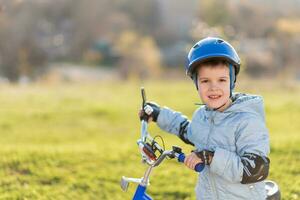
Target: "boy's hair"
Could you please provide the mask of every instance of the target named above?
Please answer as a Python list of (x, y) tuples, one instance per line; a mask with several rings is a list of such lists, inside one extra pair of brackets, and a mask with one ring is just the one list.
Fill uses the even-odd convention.
[(209, 59), (201, 63), (200, 65), (211, 65), (213, 66), (221, 64), (229, 66), (229, 62), (226, 60), (222, 58), (212, 58), (210, 59)]
[(229, 62), (226, 60), (222, 58), (213, 58), (209, 59), (200, 63), (195, 69), (194, 73), (196, 73), (196, 75), (199, 69), (200, 68), (204, 66), (209, 66), (213, 67), (217, 66), (221, 64), (221, 65), (225, 65), (225, 66), (229, 67)]

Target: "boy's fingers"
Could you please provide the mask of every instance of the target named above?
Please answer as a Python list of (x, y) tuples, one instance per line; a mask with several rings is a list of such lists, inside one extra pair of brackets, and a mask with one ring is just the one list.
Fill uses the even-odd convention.
[(193, 169), (194, 169), (195, 165), (196, 165), (195, 160), (192, 156), (187, 156), (184, 162), (184, 163), (188, 168)]
[(191, 169), (195, 169), (195, 167), (197, 163), (193, 163), (192, 167), (191, 168)]
[(196, 164), (199, 164), (197, 162), (193, 162), (190, 168), (193, 170), (195, 169)]
[(138, 115), (140, 118), (146, 115), (147, 115), (147, 122), (149, 122), (153, 121), (153, 117), (149, 115), (143, 110), (141, 110), (143, 109), (139, 110)]
[(184, 162), (185, 165), (187, 165), (187, 157), (185, 157)]
[(197, 160), (196, 159), (193, 163), (192, 169), (195, 169), (196, 165), (200, 162)]
[(191, 169), (192, 169), (193, 163), (194, 162), (189, 162), (188, 168), (189, 167)]
[(192, 157), (189, 155), (187, 156), (186, 156), (185, 160), (185, 164), (188, 165), (191, 161)]
[(193, 153), (187, 156), (186, 157), (184, 161), (184, 164), (189, 168), (193, 170), (194, 170), (196, 165), (200, 163), (203, 163), (203, 161), (199, 158), (198, 157), (196, 154)]

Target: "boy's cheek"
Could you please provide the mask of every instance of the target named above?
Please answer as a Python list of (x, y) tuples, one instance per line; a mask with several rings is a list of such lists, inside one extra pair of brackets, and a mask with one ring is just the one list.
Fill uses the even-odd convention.
[(205, 97), (205, 88), (201, 87), (197, 87), (199, 88), (198, 91), (199, 97), (203, 100)]

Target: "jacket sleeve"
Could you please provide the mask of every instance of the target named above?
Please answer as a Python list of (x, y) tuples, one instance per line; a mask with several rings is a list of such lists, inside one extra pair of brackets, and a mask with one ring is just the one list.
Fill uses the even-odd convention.
[(215, 150), (214, 156), (212, 162), (210, 166), (211, 171), (221, 176), (228, 181), (232, 182), (237, 183), (242, 181), (243, 175), (244, 166), (242, 162), (242, 156), (246, 153), (251, 153), (256, 154), (262, 156), (266, 156), (270, 153), (269, 146), (269, 138), (268, 131), (266, 127), (263, 119), (256, 116), (251, 117), (243, 120), (240, 124), (237, 129), (236, 136), (236, 152), (231, 152), (225, 149), (217, 147)]
[(187, 117), (179, 112), (174, 111), (166, 107), (163, 107), (158, 115), (157, 124), (161, 129), (172, 134), (173, 134), (177, 135), (180, 139), (184, 141), (185, 143), (193, 145), (188, 139), (188, 138), (190, 134), (190, 122)]

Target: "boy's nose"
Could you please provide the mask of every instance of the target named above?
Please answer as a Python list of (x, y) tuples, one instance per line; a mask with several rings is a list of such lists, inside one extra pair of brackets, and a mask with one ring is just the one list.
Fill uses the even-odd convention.
[(219, 89), (218, 85), (215, 83), (211, 83), (210, 86), (210, 90), (215, 90)]

